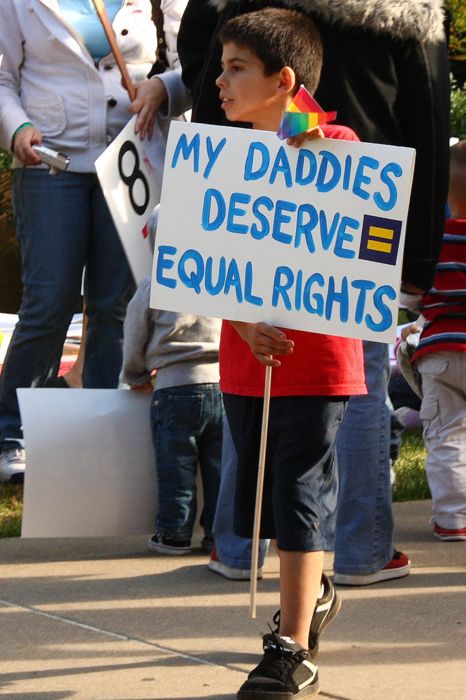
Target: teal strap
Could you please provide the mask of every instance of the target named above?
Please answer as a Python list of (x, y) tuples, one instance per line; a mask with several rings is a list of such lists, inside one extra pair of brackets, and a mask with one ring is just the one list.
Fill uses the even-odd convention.
[(30, 122), (26, 122), (22, 124), (15, 130), (15, 131), (12, 137), (12, 141), (11, 142), (13, 147), (14, 142), (15, 138), (19, 131), (28, 126), (33, 127), (33, 124)]

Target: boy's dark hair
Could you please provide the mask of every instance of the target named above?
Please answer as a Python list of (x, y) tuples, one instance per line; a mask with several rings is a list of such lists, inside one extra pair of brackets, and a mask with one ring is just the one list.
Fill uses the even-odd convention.
[(249, 49), (263, 62), (265, 75), (270, 75), (279, 71), (286, 66), (291, 67), (297, 76), (296, 92), (302, 83), (311, 94), (316, 90), (320, 78), (323, 56), (323, 49), (320, 34), (313, 20), (301, 13), (281, 8), (266, 8), (260, 10), (240, 15), (227, 21), (219, 33), (219, 39), (222, 45), (231, 42)]

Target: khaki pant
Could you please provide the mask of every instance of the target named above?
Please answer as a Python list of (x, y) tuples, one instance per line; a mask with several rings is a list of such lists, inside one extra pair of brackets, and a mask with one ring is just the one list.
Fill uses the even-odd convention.
[(428, 452), (426, 463), (426, 471), (433, 502), (432, 522), (444, 528), (455, 529), (466, 527), (466, 354), (461, 352), (445, 351), (422, 357), (417, 364), (422, 377), (423, 396), (420, 415), (423, 423), (424, 439)]

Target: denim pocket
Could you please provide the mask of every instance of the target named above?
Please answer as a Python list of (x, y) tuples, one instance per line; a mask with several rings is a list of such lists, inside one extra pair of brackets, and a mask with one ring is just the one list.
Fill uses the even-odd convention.
[(198, 430), (201, 422), (203, 410), (204, 396), (200, 393), (181, 394), (163, 390), (163, 394), (155, 397), (152, 410), (155, 424), (160, 427), (183, 429), (185, 431), (194, 431)]

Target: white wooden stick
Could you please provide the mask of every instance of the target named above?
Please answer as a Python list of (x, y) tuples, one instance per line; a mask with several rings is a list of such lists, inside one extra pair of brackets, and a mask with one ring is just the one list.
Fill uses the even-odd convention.
[(265, 469), (265, 464), (267, 441), (269, 411), (272, 373), (272, 367), (266, 366), (264, 389), (264, 396), (262, 420), (257, 481), (254, 519), (252, 545), (251, 567), (250, 574), (250, 615), (252, 619), (256, 618), (256, 600), (259, 544), (263, 488)]
[(122, 54), (117, 44), (116, 38), (103, 0), (93, 0), (93, 2), (111, 48), (113, 54), (122, 76), (122, 82), (129, 95), (132, 102), (136, 96), (136, 89), (131, 80)]

